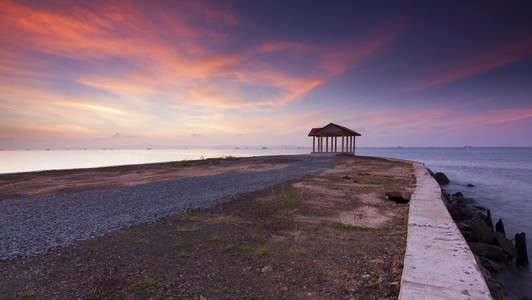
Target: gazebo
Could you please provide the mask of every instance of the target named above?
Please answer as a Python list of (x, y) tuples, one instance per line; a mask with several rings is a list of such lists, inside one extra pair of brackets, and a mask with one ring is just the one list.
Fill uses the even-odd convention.
[[(355, 137), (362, 135), (354, 131), (343, 126), (338, 125), (333, 123), (331, 123), (321, 128), (312, 128), (308, 135), (313, 137), (313, 149), (312, 154), (319, 153), (344, 153), (355, 154)], [(338, 151), (338, 145), (337, 141), (340, 136), (341, 138), (341, 151)], [(329, 137), (331, 141), (329, 145)]]

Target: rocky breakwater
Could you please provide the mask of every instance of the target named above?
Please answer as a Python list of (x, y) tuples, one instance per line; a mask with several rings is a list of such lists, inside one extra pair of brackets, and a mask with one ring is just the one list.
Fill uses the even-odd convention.
[(462, 192), (449, 193), (444, 188), (450, 181), (444, 173), (433, 173), (429, 170), (431, 174), (441, 186), (445, 205), (462, 234), (466, 240), (476, 259), (492, 295), (496, 299), (509, 299), (502, 286), (496, 282), (495, 277), (497, 273), (502, 271), (505, 263), (516, 261), (514, 262), (518, 264), (527, 265), (528, 261), (526, 246), (526, 239), (524, 233), (518, 233), (513, 241), (507, 238), (505, 233), (503, 221), (500, 218), (494, 227), (490, 210), (481, 206), (472, 198), (466, 198)]

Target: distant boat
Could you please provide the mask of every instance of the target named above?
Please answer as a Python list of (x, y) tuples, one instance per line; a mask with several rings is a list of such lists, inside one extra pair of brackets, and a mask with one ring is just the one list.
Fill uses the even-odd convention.
[(465, 146), (463, 147), (467, 149), (472, 148), (472, 146)]

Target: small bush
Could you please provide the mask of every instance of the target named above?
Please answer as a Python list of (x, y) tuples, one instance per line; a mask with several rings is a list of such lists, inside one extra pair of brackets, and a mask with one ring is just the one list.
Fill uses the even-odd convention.
[(182, 258), (186, 258), (191, 256), (192, 255), (186, 252), (182, 252), (177, 255)]
[(285, 192), (285, 188), (284, 184), (281, 184), (281, 192), (278, 197), (272, 187), (272, 193), (275, 200), (274, 205), (276, 210), (280, 213), (288, 213), (295, 212), (301, 203), (302, 199), (302, 194), (301, 190), (296, 191), (289, 193)]
[(361, 257), (365, 255), (365, 253), (361, 251), (358, 251), (354, 253), (354, 256), (359, 257)]
[(181, 248), (182, 246), (182, 244), (178, 242), (175, 243), (171, 246), (172, 250), (177, 250)]
[(307, 256), (309, 253), (303, 250), (297, 249), (289, 252), (291, 253), (289, 254), (300, 256)]

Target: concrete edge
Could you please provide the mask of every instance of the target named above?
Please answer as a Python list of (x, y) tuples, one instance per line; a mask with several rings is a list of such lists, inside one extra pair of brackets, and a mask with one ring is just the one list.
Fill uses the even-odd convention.
[(410, 201), (409, 220), (407, 242), (399, 299), (492, 299), (489, 290), (475, 259), (468, 245), (452, 219), (442, 200), (440, 187), (422, 163), (413, 162), (417, 185)]

